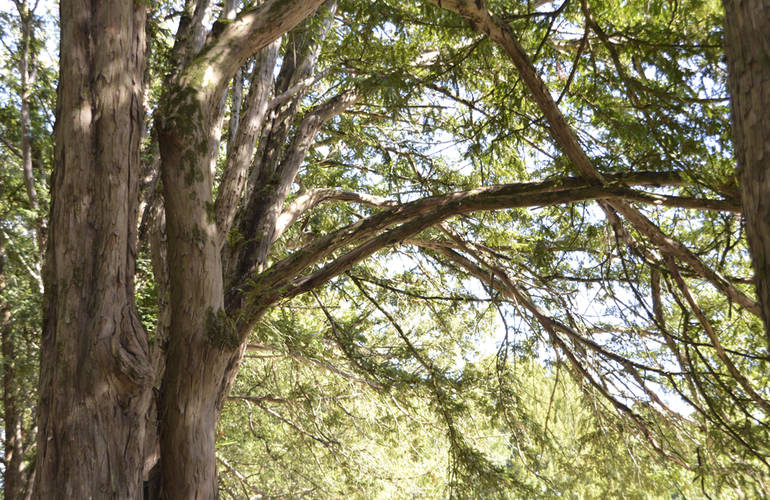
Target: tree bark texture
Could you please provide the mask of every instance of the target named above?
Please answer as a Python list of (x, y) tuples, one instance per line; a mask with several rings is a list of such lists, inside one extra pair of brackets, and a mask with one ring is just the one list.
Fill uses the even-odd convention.
[(46, 256), (44, 329), (42, 343), (35, 494), (36, 498), (98, 499), (141, 498), (145, 423), (152, 382), (147, 340), (134, 305), (134, 279), (138, 185), (140, 174), (139, 146), (143, 131), (143, 76), (145, 64), (145, 7), (143, 2), (103, 2), (99, 0), (62, 0), (61, 5), (60, 77), (57, 109), (55, 163), (52, 185), (51, 229)]
[(756, 288), (767, 339), (770, 347), (770, 0), (725, 0), (725, 44), (729, 76), (728, 80), (731, 102), (735, 151), (747, 237), (752, 255)]
[(223, 245), (232, 226), (237, 209), (242, 197), (253, 155), (259, 135), (262, 130), (267, 110), (268, 100), (272, 86), (272, 74), (280, 47), (280, 41), (276, 41), (264, 48), (255, 58), (254, 68), (250, 76), (251, 85), (242, 114), (236, 124), (230, 123), (231, 142), (228, 146), (226, 162), (215, 206), (219, 243), (219, 248)]
[[(161, 392), (161, 477), (164, 498), (214, 498), (216, 493), (216, 469), (214, 460), (216, 415), (214, 406), (217, 382), (222, 370), (223, 351), (228, 345), (222, 314), (223, 300), (221, 264), (213, 207), (212, 193), (213, 181), (209, 164), (214, 154), (211, 137), (219, 134), (213, 103), (200, 103), (197, 98), (201, 94), (179, 92), (177, 107), (168, 111), (167, 116), (180, 118), (167, 120), (164, 128), (159, 131), (167, 228), (171, 319), (164, 380)], [(181, 110), (194, 110), (192, 123), (183, 126)]]

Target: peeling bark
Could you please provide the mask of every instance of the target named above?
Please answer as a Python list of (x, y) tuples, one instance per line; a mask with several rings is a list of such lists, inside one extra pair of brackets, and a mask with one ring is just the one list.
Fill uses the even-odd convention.
[(183, 134), (179, 133), (181, 126), (177, 123), (160, 131), (160, 141), (167, 229), (171, 317), (165, 371), (160, 400), (160, 415), (161, 479), (164, 498), (214, 498), (216, 493), (216, 471), (214, 463), (216, 415), (209, 385), (217, 378), (221, 363), (218, 359), (224, 346), (217, 346), (210, 335), (220, 335), (218, 331), (207, 331), (212, 317), (217, 318), (223, 306), (221, 266), (215, 222), (206, 209), (212, 202), (212, 178), (209, 166), (212, 156), (210, 134), (218, 134), (217, 127), (205, 128), (206, 123), (211, 124), (212, 116), (199, 108), (196, 113), (193, 130)]

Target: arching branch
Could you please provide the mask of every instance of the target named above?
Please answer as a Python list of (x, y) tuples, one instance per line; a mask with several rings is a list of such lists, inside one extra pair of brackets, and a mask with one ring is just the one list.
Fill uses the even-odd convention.
[[(455, 215), (491, 210), (554, 205), (591, 200), (618, 200), (632, 199), (647, 200), (648, 193), (636, 191), (622, 185), (595, 186), (580, 178), (566, 178), (538, 182), (511, 184), (487, 187), (426, 198), (385, 210), (318, 239), (254, 278), (244, 276), (234, 292), (243, 293), (252, 288), (247, 284), (256, 280), (260, 296), (254, 299), (262, 307), (282, 299), (292, 297), (318, 287), (382, 248), (401, 242)], [(310, 275), (298, 277), (308, 267), (323, 260), (337, 250), (349, 245), (361, 244), (349, 251)], [(623, 179), (628, 183), (634, 183), (632, 175)]]

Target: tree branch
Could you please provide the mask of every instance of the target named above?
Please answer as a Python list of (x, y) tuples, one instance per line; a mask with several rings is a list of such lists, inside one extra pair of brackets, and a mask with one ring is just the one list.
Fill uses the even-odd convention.
[[(555, 178), (541, 181), (492, 186), (421, 199), (386, 210), (317, 239), (262, 274), (260, 280), (270, 280), (269, 276), (295, 276), (308, 266), (324, 258), (338, 249), (355, 242), (360, 241), (387, 228), (418, 216), (443, 204), (472, 196), (531, 196), (525, 200), (520, 200), (516, 206), (538, 206), (540, 201), (536, 195), (547, 193), (556, 193), (566, 190), (589, 187), (584, 179), (572, 178)], [(647, 186), (680, 185), (685, 182), (677, 173), (641, 172), (640, 173), (611, 176), (610, 178), (620, 183), (642, 185)], [(561, 201), (580, 201), (567, 195)]]
[(293, 28), (317, 9), (325, 0), (268, 0), (262, 4), (242, 11), (234, 20), (220, 19), (215, 23), (201, 52), (191, 63), (192, 72), (187, 72), (204, 78), (203, 84), (215, 87), (220, 87), (230, 80), (241, 65), (251, 56)]
[(754, 401), (766, 412), (770, 413), (770, 403), (754, 390), (748, 380), (736, 367), (727, 355), (718, 338), (710, 322), (691, 293), (683, 278), (682, 278), (671, 261), (671, 258), (666, 258), (668, 266), (674, 280), (688, 304), (711, 341), (719, 359), (723, 362), (731, 375)]
[[(260, 293), (260, 302), (267, 303), (294, 296), (319, 286), (382, 248), (402, 241), (452, 216), (480, 211), (553, 205), (591, 200), (615, 200), (647, 196), (626, 187), (602, 186), (590, 185), (587, 181), (576, 178), (568, 178), (531, 183), (521, 183), (487, 187), (419, 200), (386, 210), (366, 219), (357, 222), (319, 239), (275, 265), (257, 277)], [(309, 266), (348, 244), (370, 239), (309, 276), (289, 280)], [(400, 223), (398, 227), (388, 229)]]
[(215, 211), (218, 231), (219, 247), (223, 244), (232, 226), (235, 215), (247, 178), (248, 170), (255, 149), (256, 141), (264, 123), (268, 99), (272, 85), (272, 74), (278, 54), (280, 43), (278, 39), (257, 55), (251, 78), (251, 85), (242, 118), (235, 132), (233, 142), (228, 147), (223, 176), (215, 204)]
[[(526, 53), (515, 37), (510, 26), (490, 12), (483, 1), (457, 0), (426, 0), (429, 2), (459, 14), (477, 31), (485, 34), (500, 45), (512, 61), (530, 92), (532, 100), (541, 111), (557, 144), (584, 178), (594, 184), (603, 184), (609, 181), (598, 171), (580, 144), (571, 127), (553, 99), (550, 92)], [(625, 217), (637, 230), (648, 238), (665, 254), (679, 259), (687, 263), (699, 274), (711, 283), (717, 290), (755, 315), (759, 315), (760, 310), (757, 303), (738, 289), (720, 274), (707, 266), (694, 254), (679, 242), (667, 236), (644, 215), (621, 198), (607, 201), (607, 205), (600, 204), (611, 220), (610, 207)]]
[(364, 204), (379, 207), (396, 207), (398, 202), (381, 197), (363, 193), (359, 193), (330, 188), (311, 189), (299, 196), (288, 205), (282, 212), (277, 221), (273, 242), (279, 238), (300, 216), (320, 204), (327, 201), (346, 201)]
[(641, 364), (606, 350), (598, 344), (582, 335), (569, 326), (550, 317), (535, 304), (527, 293), (516, 286), (504, 270), (490, 264), (470, 250), (466, 244), (460, 243), (468, 251), (483, 263), (487, 270), (449, 247), (434, 246), (434, 250), (484, 283), (488, 284), (529, 311), (549, 334), (554, 348), (558, 348), (566, 355), (574, 369), (606, 398), (619, 411), (629, 416), (655, 450), (668, 459), (672, 460), (682, 466), (687, 467), (681, 460), (665, 452), (655, 441), (648, 425), (641, 416), (634, 412), (631, 408), (609, 392), (605, 386), (599, 383), (564, 340), (556, 334), (559, 330), (579, 345), (587, 348), (602, 356), (620, 364), (641, 386), (644, 391), (664, 409), (673, 414), (677, 415), (664, 404), (654, 392), (650, 391), (639, 375), (638, 370), (651, 371), (664, 375), (669, 375), (666, 371)]
[(295, 96), (303, 92), (322, 79), (330, 73), (330, 70), (326, 70), (316, 75), (312, 75), (301, 80), (279, 95), (274, 97), (269, 101), (268, 106), (269, 109), (277, 107)]
[(244, 215), (239, 224), (239, 229), (247, 241), (242, 247), (238, 248), (233, 259), (236, 279), (250, 273), (254, 269), (260, 269), (266, 260), (272, 244), (275, 240), (276, 223), (281, 213), (281, 209), (296, 175), (316, 134), (323, 124), (332, 117), (342, 112), (360, 98), (360, 94), (354, 90), (348, 90), (318, 106), (305, 114), (296, 130), (294, 137), (282, 162), (263, 184), (259, 193), (254, 193), (248, 204)]

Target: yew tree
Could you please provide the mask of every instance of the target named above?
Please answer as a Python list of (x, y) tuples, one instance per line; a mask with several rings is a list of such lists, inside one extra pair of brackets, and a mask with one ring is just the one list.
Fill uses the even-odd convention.
[[(62, 2), (61, 8), (60, 76), (52, 208), (46, 274), (46, 308), (41, 360), (38, 454), (36, 473), (37, 496), (137, 498), (141, 496), (147, 424), (155, 373), (145, 329), (137, 317), (134, 295), (138, 195), (141, 174), (140, 145), (144, 131), (144, 79), (147, 44), (145, 34), (147, 5), (139, 2)], [(182, 498), (211, 498), (215, 496), (214, 432), (217, 397), (226, 387), (225, 373), (238, 347), (237, 331), (229, 327), (225, 316), (219, 241), (211, 207), (213, 203), (211, 162), (215, 156), (220, 104), (228, 82), (246, 59), (296, 25), (319, 5), (321, 1), (270, 2), (242, 11), (236, 19), (223, 18), (206, 38), (202, 25), (209, 2), (188, 2), (182, 15), (163, 108), (156, 119), (161, 155), (170, 259), (180, 265), (169, 268), (170, 320), (159, 407), (162, 486), (167, 496)]]
[[(474, 282), (480, 291), (462, 297), (494, 304), (506, 329), (497, 372), (505, 373), (509, 349), (565, 367), (604, 413), (610, 413), (651, 452), (698, 474), (721, 475), (733, 488), (762, 488), (767, 474), (767, 346), (760, 316), (767, 318), (765, 202), (766, 122), (767, 43), (758, 23), (763, 2), (727, 2), (727, 49), (741, 179), (736, 183), (727, 127), (720, 7), (713, 2), (652, 3), (649, 11), (611, 0), (550, 2), (280, 0), (164, 3), (61, 0), (59, 80), (51, 209), (46, 249), (44, 326), (41, 346), (35, 495), (40, 498), (217, 498), (216, 428), (247, 349), (282, 351), (383, 392), (423, 387), (447, 435), (453, 486), (485, 483), (492, 491), (521, 486), (516, 469), (493, 463), (466, 438), (458, 416), (469, 407), (464, 392), (479, 382), (459, 364), (467, 349), (436, 302)], [(300, 302), (325, 322), (324, 354), (293, 338), (285, 351), (264, 340), (265, 328), (293, 323), (276, 319)], [(407, 328), (406, 310), (391, 307), (405, 296), (425, 304), (435, 329)], [(485, 412), (509, 414), (517, 394), (502, 378)], [(757, 303), (750, 283), (740, 215), (744, 216), (758, 284)], [(600, 287), (594, 313), (578, 305), (593, 283)], [(692, 414), (683, 416), (663, 393), (688, 406)], [(741, 476), (727, 474), (727, 463), (740, 464)], [(509, 340), (511, 317), (520, 325)]]

